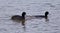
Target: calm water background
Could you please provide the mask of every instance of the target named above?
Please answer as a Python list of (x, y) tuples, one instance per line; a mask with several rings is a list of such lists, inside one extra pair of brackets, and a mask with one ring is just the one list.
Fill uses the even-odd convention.
[[(0, 33), (60, 33), (60, 0), (0, 0)], [(51, 14), (47, 15), (49, 16), (48, 20), (49, 18), (49, 21), (46, 21), (43, 17), (43, 19), (38, 18), (32, 19), (25, 21), (25, 27), (24, 29), (22, 25), (20, 24), (22, 23), (13, 22), (15, 21), (10, 20), (11, 16), (16, 15), (21, 15), (22, 12), (26, 12), (28, 16), (29, 14), (30, 16), (37, 15), (45, 15), (43, 14), (47, 11)]]

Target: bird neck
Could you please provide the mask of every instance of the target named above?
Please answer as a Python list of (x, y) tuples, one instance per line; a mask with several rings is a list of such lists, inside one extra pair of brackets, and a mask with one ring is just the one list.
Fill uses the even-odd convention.
[(47, 14), (44, 15), (47, 16)]
[(49, 18), (48, 17), (47, 15), (49, 14), (45, 14), (45, 19)]
[(22, 15), (23, 18), (25, 18), (25, 15)]

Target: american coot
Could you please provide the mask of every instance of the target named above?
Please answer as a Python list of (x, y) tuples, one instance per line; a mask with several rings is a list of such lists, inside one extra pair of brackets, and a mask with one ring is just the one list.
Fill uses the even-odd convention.
[(24, 12), (23, 11), (22, 16), (16, 15), (12, 16), (11, 19), (14, 20), (24, 20), (25, 18), (26, 12)]
[(37, 15), (34, 17), (38, 17), (39, 19), (39, 17), (47, 19), (48, 17), (49, 12), (47, 11), (46, 10), (45, 15)]

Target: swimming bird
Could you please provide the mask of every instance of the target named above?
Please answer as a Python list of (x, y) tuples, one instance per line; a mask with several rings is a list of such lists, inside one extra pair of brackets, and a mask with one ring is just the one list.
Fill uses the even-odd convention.
[(47, 19), (48, 17), (49, 12), (47, 11), (46, 10), (45, 15), (37, 15), (34, 17), (39, 17)]
[(13, 20), (24, 20), (25, 18), (26, 12), (22, 12), (22, 16), (18, 15), (15, 15), (10, 18)]

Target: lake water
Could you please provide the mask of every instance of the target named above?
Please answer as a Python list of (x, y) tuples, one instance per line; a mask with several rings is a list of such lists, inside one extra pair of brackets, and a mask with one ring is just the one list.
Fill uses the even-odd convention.
[[(0, 33), (60, 33), (60, 0), (0, 0)], [(18, 22), (14, 21), (11, 20), (11, 16), (16, 15), (21, 15), (23, 11), (24, 13), (25, 11), (28, 16), (39, 15), (44, 15), (44, 14), (47, 10), (49, 13), (48, 17), (49, 21), (46, 21), (43, 17), (42, 19), (40, 18), (36, 18), (32, 19), (34, 18), (31, 19), (27, 18), (27, 20), (25, 22), (25, 26), (22, 26), (22, 24)]]

